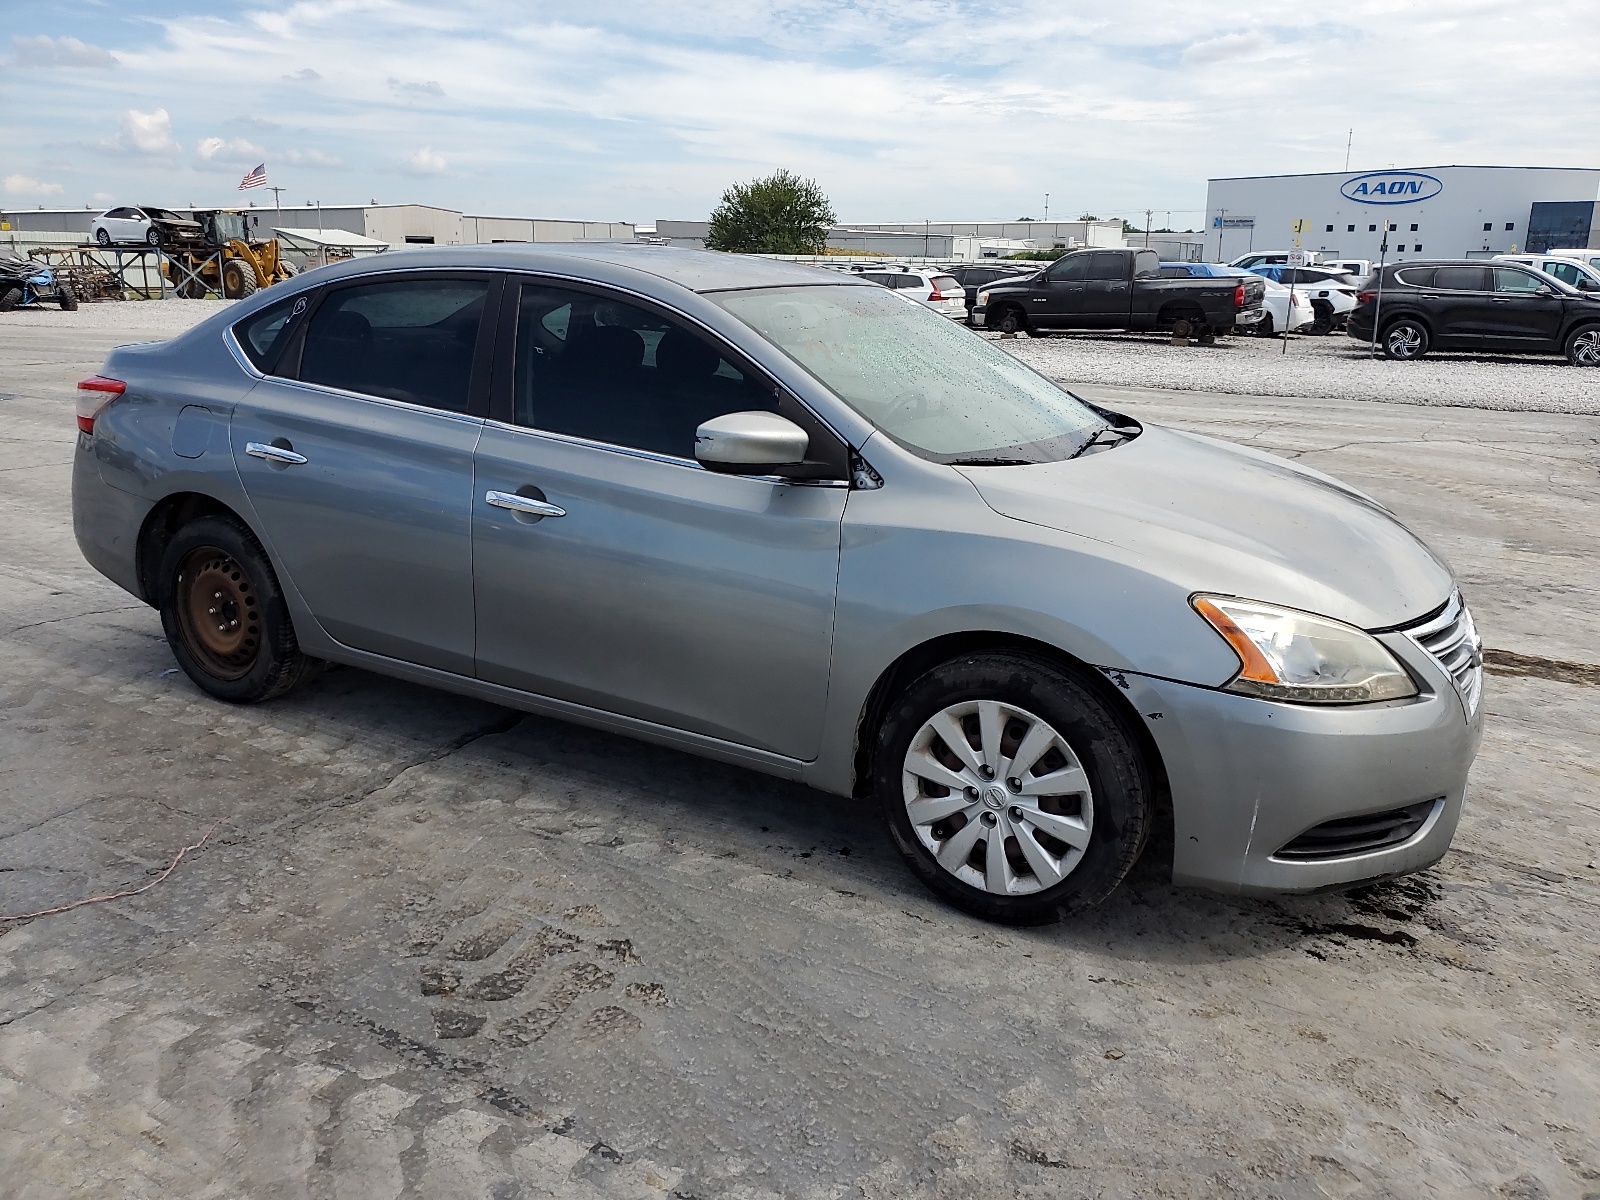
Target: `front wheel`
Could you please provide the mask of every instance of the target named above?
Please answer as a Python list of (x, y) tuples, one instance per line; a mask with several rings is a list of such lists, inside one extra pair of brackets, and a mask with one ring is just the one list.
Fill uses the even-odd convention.
[(1398, 320), (1386, 328), (1382, 341), (1384, 354), (1392, 361), (1411, 361), (1422, 357), (1429, 349), (1429, 335), (1427, 329), (1418, 322), (1409, 318)]
[(57, 299), (60, 309), (67, 311), (76, 311), (79, 305), (79, 301), (72, 287), (66, 283), (61, 283), (58, 287)]
[(95, 238), (98, 245), (103, 248), (109, 247), (112, 243), (112, 237), (106, 229), (102, 228), (96, 231)]
[(282, 695), (314, 673), (319, 663), (301, 653), (279, 584), (263, 549), (248, 528), (231, 516), (204, 516), (185, 525), (174, 535), (161, 560), (158, 604), (164, 631), (177, 663), (196, 685), (213, 696), (232, 703), (257, 703)]
[(1587, 325), (1574, 330), (1567, 339), (1565, 350), (1567, 358), (1574, 366), (1600, 367), (1600, 325)]
[(0, 312), (10, 311), (17, 307), (23, 296), (23, 289), (19, 286), (14, 286), (0, 291)]
[(993, 327), (1001, 333), (1014, 335), (1020, 332), (1028, 331), (1028, 324), (1025, 316), (1021, 310), (1013, 307), (1003, 309), (997, 318)]
[(226, 299), (244, 299), (258, 291), (258, 283), (254, 270), (247, 264), (236, 258), (225, 262), (223, 269), (223, 292)]
[(1129, 872), (1144, 845), (1151, 822), (1153, 788), (1148, 766), (1129, 721), (1074, 671), (1028, 655), (1002, 652), (964, 656), (940, 665), (919, 678), (895, 701), (877, 733), (872, 786), (897, 847), (915, 875), (939, 896), (978, 917), (1027, 926), (1056, 921), (1102, 902)]

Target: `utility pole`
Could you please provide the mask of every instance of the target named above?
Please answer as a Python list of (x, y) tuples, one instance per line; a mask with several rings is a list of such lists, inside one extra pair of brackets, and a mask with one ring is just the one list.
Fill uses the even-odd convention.
[(1218, 258), (1219, 263), (1223, 260), (1223, 240), (1226, 223), (1226, 209), (1219, 209), (1218, 223), (1219, 235)]
[(1347, 137), (1347, 148), (1344, 171), (1348, 172), (1349, 168), (1351, 152), (1351, 146), (1353, 142), (1353, 127), (1351, 127)]
[(266, 189), (273, 193), (275, 198), (275, 228), (281, 225), (281, 193), (287, 189), (277, 186), (270, 186)]
[(1153, 212), (1153, 210), (1146, 209), (1146, 214), (1144, 246), (1148, 250)]
[(1049, 202), (1049, 193), (1045, 193), (1044, 202), (1044, 221), (1048, 222)]

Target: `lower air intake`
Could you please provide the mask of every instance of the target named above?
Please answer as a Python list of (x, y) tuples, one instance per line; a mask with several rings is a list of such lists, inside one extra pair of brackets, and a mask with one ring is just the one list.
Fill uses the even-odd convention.
[(1308, 861), (1337, 858), (1401, 845), (1416, 835), (1437, 807), (1443, 804), (1445, 798), (1439, 797), (1397, 809), (1328, 821), (1302, 833), (1277, 851), (1273, 857), (1281, 860)]

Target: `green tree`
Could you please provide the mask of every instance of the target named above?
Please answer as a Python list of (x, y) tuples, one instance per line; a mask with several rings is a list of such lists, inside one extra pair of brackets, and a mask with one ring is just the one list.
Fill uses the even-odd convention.
[(767, 177), (729, 186), (711, 215), (706, 244), (709, 249), (741, 253), (812, 254), (823, 252), (829, 228), (837, 222), (834, 210), (817, 183), (782, 169)]

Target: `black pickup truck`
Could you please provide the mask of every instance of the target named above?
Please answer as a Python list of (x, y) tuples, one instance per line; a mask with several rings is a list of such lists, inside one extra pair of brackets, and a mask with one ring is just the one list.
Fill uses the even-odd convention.
[(1153, 250), (1099, 249), (1071, 252), (1034, 275), (981, 289), (971, 315), (972, 323), (1007, 333), (1060, 329), (1163, 330), (1208, 340), (1212, 334), (1250, 321), (1260, 309), (1266, 286), (1258, 277), (1161, 278), (1159, 257)]

